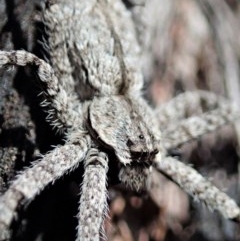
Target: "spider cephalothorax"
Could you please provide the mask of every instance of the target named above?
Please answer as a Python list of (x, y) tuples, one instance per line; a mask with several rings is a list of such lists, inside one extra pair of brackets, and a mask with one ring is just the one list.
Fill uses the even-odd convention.
[[(121, 96), (106, 96), (108, 97), (95, 98), (89, 107), (88, 116), (88, 129), (92, 136), (101, 147), (101, 145), (106, 148), (106, 150), (114, 152), (116, 156), (116, 161), (120, 161), (119, 166), (121, 168), (120, 175), (120, 180), (129, 185), (134, 189), (138, 190), (144, 188), (146, 181), (145, 179), (149, 173), (149, 169), (151, 166), (153, 160), (158, 153), (162, 151), (160, 129), (157, 127), (157, 132), (153, 133), (153, 123), (155, 118), (149, 107), (145, 106), (146, 111), (142, 112), (143, 106), (138, 106), (140, 102)], [(152, 120), (151, 123), (147, 123), (147, 120)], [(148, 119), (143, 115), (148, 115)], [(132, 184), (130, 182), (134, 180)]]
[(121, 96), (112, 96), (110, 97), (95, 98), (89, 108), (89, 120), (91, 128), (95, 131), (97, 138), (110, 148), (115, 151), (116, 156), (122, 164), (129, 164), (133, 161), (139, 162), (144, 161), (146, 162), (151, 159), (152, 155), (157, 153), (160, 148), (160, 130), (155, 134), (150, 127), (152, 123), (146, 123), (146, 119), (143, 115), (150, 114), (141, 112), (136, 108), (137, 102), (133, 108), (130, 98), (129, 100)]
[[(144, 189), (149, 192), (148, 180), (153, 168), (167, 176), (177, 183), (187, 192), (208, 205), (211, 209), (220, 211), (226, 218), (240, 220), (240, 210), (235, 202), (205, 179), (192, 168), (180, 162), (176, 159), (168, 155), (168, 151), (207, 132), (212, 131), (218, 127), (239, 117), (239, 112), (224, 99), (204, 91), (183, 94), (155, 110), (143, 99), (141, 89), (143, 79), (139, 62), (141, 58), (140, 46), (135, 35), (135, 30), (131, 15), (120, 0), (109, 1), (105, 0), (55, 0), (49, 1), (44, 13), (44, 21), (49, 42), (44, 45), (51, 59), (52, 66), (34, 55), (25, 51), (0, 51), (0, 67), (11, 65), (34, 66), (42, 86), (44, 101), (40, 104), (49, 113), (48, 118), (49, 123), (59, 130), (65, 130), (65, 141), (64, 145), (56, 147), (27, 169), (18, 175), (0, 199), (0, 241), (10, 237), (10, 226), (16, 215), (16, 210), (20, 204), (31, 200), (49, 184), (82, 164), (84, 168), (79, 211), (77, 216), (78, 222), (78, 229), (77, 240), (90, 241), (100, 241), (100, 233), (106, 213), (107, 195), (107, 180), (108, 174), (111, 170), (111, 161), (117, 168), (117, 173), (121, 182), (136, 191)], [(193, 109), (199, 107), (198, 103), (203, 101), (208, 112), (202, 115), (187, 118), (186, 113), (190, 104)], [(85, 100), (81, 89), (81, 99), (76, 91), (76, 82), (82, 87), (88, 86)]]

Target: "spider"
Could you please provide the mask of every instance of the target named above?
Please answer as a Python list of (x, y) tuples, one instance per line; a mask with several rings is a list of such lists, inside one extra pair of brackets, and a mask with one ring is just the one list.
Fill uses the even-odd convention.
[[(84, 165), (84, 172), (78, 217), (77, 240), (100, 240), (100, 233), (107, 210), (107, 179), (108, 169), (113, 166), (117, 167), (118, 180), (134, 191), (150, 190), (151, 172), (153, 168), (169, 177), (191, 195), (207, 204), (211, 209), (219, 211), (225, 218), (240, 220), (240, 210), (234, 201), (215, 187), (192, 168), (182, 163), (169, 154), (171, 150), (186, 142), (199, 137), (205, 133), (214, 130), (225, 123), (233, 121), (240, 116), (238, 111), (223, 98), (208, 92), (202, 91), (185, 93), (154, 110), (142, 96), (142, 86), (143, 80), (139, 60), (141, 56), (141, 49), (136, 39), (134, 26), (130, 14), (120, 0), (113, 1), (99, 0), (84, 1), (72, 0), (47, 1), (43, 17), (49, 42), (44, 44), (50, 56), (51, 64), (24, 50), (12, 51), (0, 51), (0, 67), (12, 65), (24, 66), (29, 65), (35, 70), (42, 88), (43, 101), (41, 105), (48, 113), (47, 121), (55, 128), (65, 134), (65, 145), (57, 146), (29, 168), (20, 173), (0, 199), (0, 241), (8, 236), (11, 223), (16, 215), (16, 210), (19, 205), (33, 199), (39, 193), (50, 183), (75, 169), (80, 165)], [(186, 117), (195, 109), (202, 105), (209, 111), (199, 116)], [(76, 92), (76, 81), (82, 87)]]

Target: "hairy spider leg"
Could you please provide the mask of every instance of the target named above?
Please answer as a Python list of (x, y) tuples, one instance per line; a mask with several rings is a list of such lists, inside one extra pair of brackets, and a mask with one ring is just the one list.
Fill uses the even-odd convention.
[(222, 192), (210, 182), (206, 180), (203, 176), (196, 171), (196, 170), (172, 157), (166, 157), (161, 160), (155, 159), (153, 165), (157, 170), (174, 181), (176, 183), (185, 191), (195, 199), (200, 201), (204, 203), (212, 210), (216, 210), (220, 212), (225, 218), (240, 221), (240, 209), (237, 205), (234, 200), (229, 197), (229, 196)]
[(222, 109), (223, 108), (225, 109), (228, 105), (229, 107), (231, 103), (223, 97), (215, 94), (208, 91), (200, 90), (190, 91), (178, 95), (166, 103), (161, 105), (156, 108), (155, 112), (160, 124), (163, 129), (167, 128), (169, 124), (188, 118), (192, 116), (199, 115), (205, 112), (211, 111), (218, 108)]
[(45, 186), (54, 181), (63, 175), (67, 172), (71, 171), (76, 168), (81, 161), (85, 158), (88, 148), (86, 141), (86, 139), (82, 139), (78, 144), (67, 143), (63, 146), (56, 147), (56, 148), (44, 156), (41, 160), (34, 163), (32, 167), (28, 168), (18, 175), (9, 188), (0, 198), (0, 240), (2, 240), (1, 233), (2, 235), (6, 234), (12, 221), (16, 215), (16, 209), (20, 203), (24, 203), (33, 199)]
[(193, 116), (187, 119), (171, 123), (162, 130), (163, 140), (164, 140), (163, 145), (167, 150), (171, 149), (176, 148), (185, 143), (192, 140), (196, 139), (204, 134), (211, 132), (224, 125), (235, 121), (240, 118), (240, 112), (232, 104), (228, 103), (214, 110), (210, 111), (198, 116)]
[(79, 222), (78, 227), (78, 232), (77, 241), (100, 241), (101, 230), (104, 235), (103, 228), (103, 222), (106, 215), (107, 209), (107, 188), (106, 190), (107, 182), (108, 160), (108, 156), (104, 153), (99, 151), (98, 149), (93, 148), (89, 150), (89, 151), (85, 159), (84, 164), (85, 169), (82, 186), (80, 202), (78, 218)]
[(36, 68), (37, 74), (39, 78), (43, 92), (44, 100), (41, 104), (41, 106), (46, 108), (48, 113), (47, 119), (51, 124), (54, 127), (58, 129), (63, 130), (72, 128), (77, 129), (82, 124), (81, 111), (81, 106), (80, 102), (77, 109), (76, 106), (76, 98), (68, 93), (66, 91), (60, 84), (51, 66), (50, 65), (33, 54), (30, 53), (23, 50), (17, 51), (0, 51), (0, 68), (9, 65), (14, 65), (23, 66), (30, 65)]

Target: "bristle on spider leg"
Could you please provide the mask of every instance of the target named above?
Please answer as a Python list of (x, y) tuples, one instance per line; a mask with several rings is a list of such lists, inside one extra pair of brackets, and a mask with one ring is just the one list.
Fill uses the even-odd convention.
[(9, 228), (14, 218), (17, 217), (16, 208), (21, 204), (25, 204), (30, 201), (47, 185), (54, 182), (57, 179), (69, 171), (77, 167), (79, 163), (83, 160), (86, 154), (88, 147), (85, 139), (83, 138), (78, 145), (72, 144), (67, 144), (63, 146), (57, 147), (52, 151), (44, 156), (41, 161), (35, 162), (32, 167), (26, 169), (20, 173), (12, 183), (6, 192), (1, 196), (0, 201), (0, 240), (4, 239), (6, 233), (9, 233)]
[[(73, 127), (73, 126), (77, 128), (81, 122), (81, 112), (75, 110), (76, 101), (76, 97), (69, 94), (64, 88), (58, 80), (56, 76), (52, 67), (47, 63), (33, 54), (27, 52), (23, 50), (19, 50), (17, 51), (0, 51), (0, 68), (6, 66), (15, 66), (13, 65), (21, 66), (25, 66), (27, 65), (34, 66), (41, 85), (42, 90), (41, 95), (44, 99), (41, 106), (44, 107), (49, 114), (47, 120), (55, 127), (59, 129), (66, 127), (69, 128)], [(81, 105), (80, 103), (77, 104)]]
[(85, 169), (82, 186), (80, 202), (78, 218), (79, 220), (78, 230), (77, 241), (99, 241), (104, 231), (103, 227), (104, 223), (104, 219), (107, 211), (107, 188), (106, 190), (107, 182), (108, 159), (105, 153), (100, 152), (96, 149), (92, 148), (88, 153), (85, 162)]
[(205, 203), (210, 210), (215, 210), (220, 212), (225, 218), (240, 222), (240, 209), (234, 200), (232, 199), (226, 194), (221, 191), (194, 169), (172, 157), (167, 157), (162, 160), (154, 160), (154, 167), (160, 172), (167, 176), (175, 182), (184, 190), (196, 200)]

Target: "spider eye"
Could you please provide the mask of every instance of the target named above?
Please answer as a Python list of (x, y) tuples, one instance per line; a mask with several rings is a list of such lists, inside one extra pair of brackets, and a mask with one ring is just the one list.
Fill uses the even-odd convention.
[(139, 135), (139, 139), (144, 139), (144, 136), (143, 135)]

